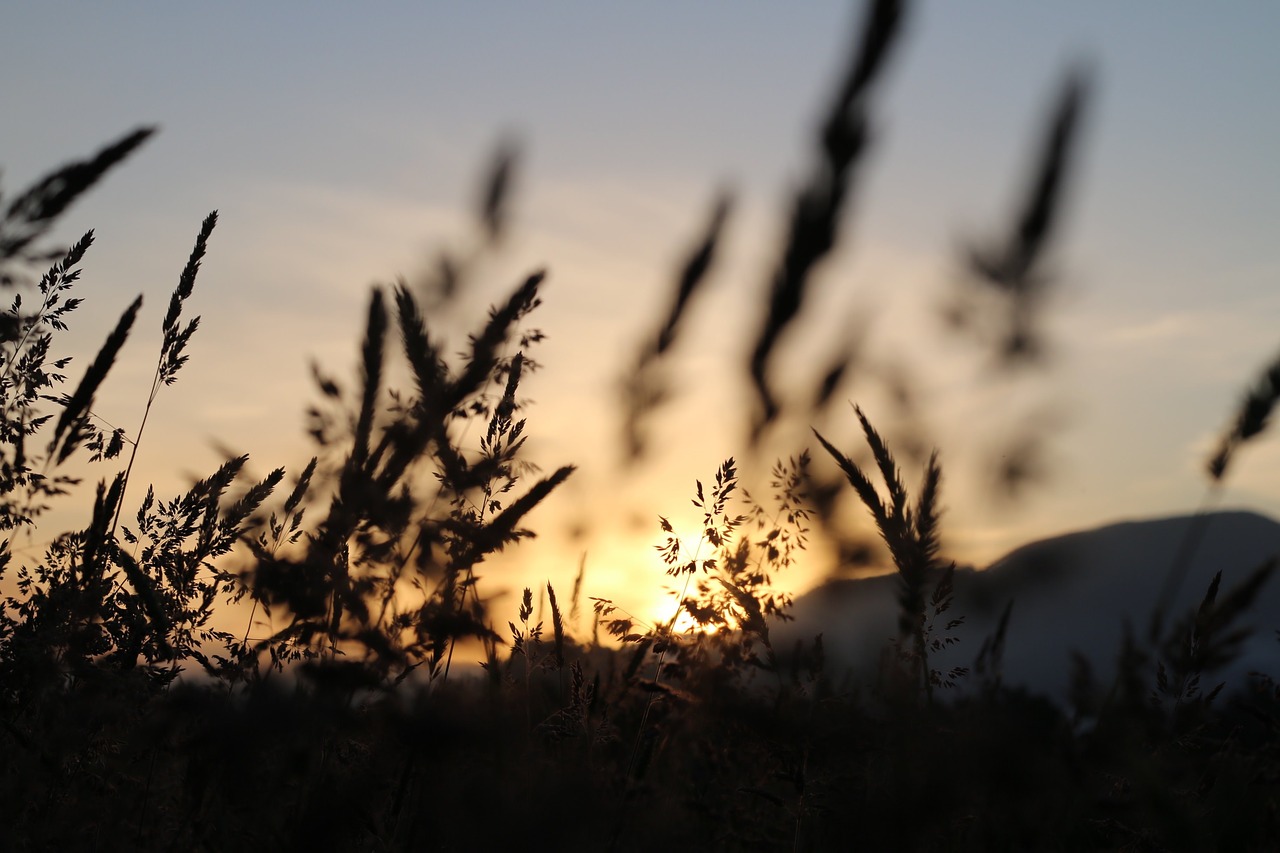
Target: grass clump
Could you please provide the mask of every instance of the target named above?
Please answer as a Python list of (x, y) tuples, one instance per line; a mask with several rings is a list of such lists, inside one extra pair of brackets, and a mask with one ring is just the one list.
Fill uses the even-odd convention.
[[(38, 245), (67, 205), (151, 135), (141, 128), (89, 159), (57, 170), (9, 203), (0, 220), (0, 270), (16, 295), (0, 322), (0, 529), (42, 529), (43, 513), (79, 483), (62, 470), (73, 458), (101, 471), (85, 527), (53, 536), (41, 558), (25, 563), (0, 546), (0, 792), (9, 849), (194, 849), (456, 850), (544, 846), (558, 849), (875, 850), (1267, 849), (1280, 834), (1280, 688), (1267, 676), (1234, 695), (1212, 680), (1243, 648), (1243, 616), (1275, 569), (1270, 561), (1229, 591), (1215, 576), (1198, 608), (1123, 644), (1115, 683), (1099, 685), (1081, 662), (1070, 704), (1061, 706), (1000, 679), (1001, 650), (1020, 641), (1008, 608), (969, 668), (936, 663), (955, 643), (957, 574), (941, 549), (941, 461), (928, 455), (914, 495), (905, 486), (902, 446), (855, 406), (870, 465), (814, 432), (825, 457), (801, 450), (773, 466), (762, 501), (734, 456), (692, 490), (699, 535), (682, 538), (666, 516), (656, 520), (672, 605), (667, 620), (653, 625), (596, 595), (591, 634), (575, 630), (583, 573), (570, 594), (528, 579), (513, 613), (493, 606), (485, 561), (531, 536), (530, 515), (574, 474), (570, 464), (541, 476), (523, 454), (533, 422), (519, 394), (543, 335), (529, 326), (547, 274), (531, 272), (478, 324), (461, 356), (450, 358), (425, 318), (470, 281), (472, 257), (446, 259), (429, 294), (400, 283), (369, 294), (353, 389), (316, 370), (318, 402), (307, 414), (316, 454), (290, 482), (283, 467), (246, 483), (247, 456), (232, 457), (178, 496), (129, 488), (145, 427), (162, 388), (177, 382), (200, 318), (185, 320), (218, 218), (205, 218), (162, 321), (162, 348), (136, 431), (99, 424), (94, 401), (144, 307), (133, 300), (70, 394), (56, 345), (81, 301), (72, 295), (93, 234), (55, 252)], [(747, 431), (757, 438), (788, 411), (768, 376), (776, 344), (802, 311), (808, 274), (833, 247), (869, 125), (868, 104), (899, 31), (906, 3), (874, 2), (820, 136), (818, 161), (790, 216), (788, 238), (745, 369), (756, 396)], [(777, 583), (809, 545), (845, 535), (838, 484), (820, 462), (840, 473), (870, 517), (896, 572), (898, 618), (877, 680), (855, 681), (831, 662), (822, 634), (779, 646), (793, 600)], [(985, 319), (1012, 360), (1034, 350), (1041, 271), (1086, 89), (1074, 76), (1057, 107), (1032, 192), (1006, 246), (969, 259), (1005, 303)], [(682, 270), (669, 312), (641, 350), (626, 388), (626, 450), (637, 459), (647, 450), (644, 426), (666, 394), (663, 369), (716, 252), (731, 206), (722, 200)], [(1253, 390), (1209, 468), (1220, 483), (1234, 454), (1266, 426), (1276, 382)], [(480, 253), (504, 234), (514, 152), (505, 148), (482, 194)], [(836, 397), (844, 356), (818, 378), (811, 415)], [(248, 610), (247, 623), (233, 632), (215, 617)], [(468, 677), (453, 662), (478, 657), (482, 674)]]

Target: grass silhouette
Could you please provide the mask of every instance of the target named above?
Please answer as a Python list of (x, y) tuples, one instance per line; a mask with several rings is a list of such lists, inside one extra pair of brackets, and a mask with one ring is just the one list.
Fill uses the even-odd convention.
[[(495, 612), (484, 589), (486, 558), (531, 536), (527, 517), (574, 473), (567, 464), (542, 477), (521, 456), (533, 421), (518, 394), (542, 334), (530, 326), (545, 273), (533, 271), (479, 322), (463, 355), (450, 359), (427, 323), (421, 295), (402, 284), (369, 294), (354, 390), (316, 372), (318, 403), (307, 415), (317, 452), (282, 498), (285, 470), (245, 483), (246, 457), (233, 457), (181, 495), (130, 497), (134, 460), (159, 390), (178, 380), (200, 318), (183, 320), (218, 218), (207, 216), (163, 318), (161, 352), (136, 432), (98, 425), (94, 399), (141, 314), (142, 297), (131, 303), (70, 394), (56, 348), (81, 302), (71, 294), (94, 235), (61, 250), (40, 246), (61, 213), (153, 133), (142, 127), (87, 160), (60, 168), (6, 204), (0, 224), (0, 272), (16, 298), (0, 319), (0, 528), (40, 528), (43, 511), (77, 484), (62, 468), (75, 457), (104, 470), (86, 527), (58, 534), (32, 564), (0, 546), (0, 788), (6, 849), (376, 850), (563, 849), (850, 850), (1264, 850), (1280, 835), (1280, 684), (1260, 674), (1250, 691), (1227, 696), (1212, 677), (1241, 650), (1242, 616), (1275, 569), (1270, 561), (1230, 591), (1215, 576), (1198, 608), (1119, 648), (1115, 683), (1095, 685), (1081, 669), (1071, 708), (1001, 683), (1000, 649), (1019, 640), (1006, 615), (968, 668), (933, 669), (930, 655), (954, 642), (954, 568), (940, 555), (942, 463), (933, 454), (912, 497), (893, 446), (859, 407), (854, 410), (887, 498), (858, 461), (819, 435), (820, 461), (804, 450), (774, 466), (767, 500), (750, 495), (732, 457), (693, 489), (702, 535), (691, 546), (662, 518), (657, 549), (681, 589), (667, 622), (649, 626), (607, 598), (594, 598), (591, 636), (575, 632), (556, 588), (544, 587), (549, 626), (533, 617), (542, 585), (526, 586), (515, 614)], [(819, 137), (817, 161), (791, 212), (787, 239), (745, 370), (757, 395), (747, 430), (757, 437), (787, 411), (769, 377), (775, 344), (804, 306), (808, 273), (832, 249), (867, 137), (868, 105), (898, 37), (905, 3), (875, 0)], [(827, 662), (821, 635), (784, 650), (770, 631), (792, 603), (775, 583), (814, 536), (842, 536), (825, 467), (838, 469), (869, 514), (897, 570), (899, 621), (876, 680), (853, 684)], [(1044, 262), (1088, 90), (1075, 74), (1055, 107), (1030, 190), (1008, 238), (969, 257), (986, 315), (964, 314), (1009, 363), (1037, 352)], [(645, 450), (644, 425), (666, 393), (660, 371), (709, 266), (732, 205), (722, 198), (677, 282), (670, 310), (639, 352), (624, 391), (625, 448), (638, 459)], [(1241, 447), (1264, 429), (1279, 387), (1274, 364), (1247, 398), (1208, 466), (1218, 484)], [(482, 250), (503, 233), (514, 152), (503, 149), (481, 199)], [(466, 287), (473, 268), (466, 258), (441, 264), (439, 298)], [(841, 359), (814, 374), (817, 409), (829, 405), (843, 368)], [(214, 615), (247, 598), (252, 604), (244, 632), (215, 627)], [(453, 659), (479, 650), (483, 677), (460, 675)], [(281, 627), (253, 637), (261, 612)], [(567, 603), (578, 612), (581, 575)]]

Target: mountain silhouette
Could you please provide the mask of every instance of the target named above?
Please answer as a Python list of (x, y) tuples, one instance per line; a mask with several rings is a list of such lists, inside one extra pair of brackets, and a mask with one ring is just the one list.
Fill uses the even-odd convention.
[[(956, 569), (954, 606), (937, 621), (963, 616), (966, 622), (950, 633), (960, 641), (930, 661), (935, 668), (972, 665), (985, 639), (994, 633), (1006, 604), (1013, 602), (1003, 653), (1003, 681), (1063, 701), (1067, 696), (1073, 651), (1085, 656), (1102, 684), (1109, 684), (1128, 624), (1135, 638), (1145, 642), (1152, 612), (1181, 549), (1193, 544), (1183, 580), (1169, 608), (1166, 626), (1196, 610), (1217, 570), (1223, 574), (1218, 600), (1265, 561), (1280, 554), (1280, 522), (1246, 511), (1222, 511), (1208, 514), (1123, 522), (1041, 540), (1019, 547), (983, 570)], [(829, 661), (839, 670), (850, 670), (861, 676), (873, 675), (880, 651), (897, 632), (896, 574), (870, 578), (829, 582), (798, 598), (793, 609), (796, 620), (778, 631), (781, 649), (821, 632)], [(1207, 687), (1222, 681), (1239, 687), (1253, 670), (1280, 677), (1280, 578), (1271, 577), (1241, 621), (1253, 629), (1238, 660), (1203, 679)]]

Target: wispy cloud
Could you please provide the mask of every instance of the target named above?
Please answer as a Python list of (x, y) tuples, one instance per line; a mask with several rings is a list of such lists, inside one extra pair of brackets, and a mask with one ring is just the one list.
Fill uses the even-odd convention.
[(1105, 331), (1100, 341), (1105, 345), (1119, 347), (1149, 346), (1153, 344), (1168, 343), (1187, 340), (1204, 334), (1205, 318), (1203, 314), (1194, 314), (1190, 312), (1175, 312), (1115, 327)]

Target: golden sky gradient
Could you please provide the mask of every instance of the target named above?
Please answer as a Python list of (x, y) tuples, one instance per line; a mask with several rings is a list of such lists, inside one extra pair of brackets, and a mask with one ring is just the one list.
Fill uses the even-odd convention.
[[(572, 461), (580, 470), (531, 520), (540, 535), (491, 572), (494, 589), (571, 581), (582, 551), (588, 553), (586, 594), (610, 597), (640, 613), (660, 606), (657, 514), (693, 525), (692, 486), (732, 455), (755, 492), (775, 458), (812, 445), (806, 423), (785, 424), (754, 452), (744, 438), (744, 363), (785, 226), (788, 201), (811, 159), (813, 129), (856, 27), (858, 4), (647, 3), (624, 11), (587, 3), (389, 4), (361, 12), (342, 4), (43, 4), (8, 10), (1, 45), (4, 187), (10, 191), (140, 123), (160, 123), (162, 133), (72, 211), (59, 238), (97, 229), (68, 346), (83, 366), (133, 296), (145, 293), (144, 316), (98, 407), (101, 416), (128, 428), (140, 417), (159, 339), (160, 315), (205, 213), (222, 215), (190, 306), (204, 318), (180, 382), (160, 395), (140, 461), (144, 477), (171, 494), (220, 463), (219, 446), (251, 454), (255, 472), (301, 468), (311, 451), (302, 427), (312, 358), (340, 376), (352, 376), (368, 285), (422, 277), (440, 248), (464, 249), (474, 237), (474, 195), (501, 139), (522, 145), (509, 240), (482, 262), (454, 314), (429, 319), (454, 344), (532, 268), (550, 270), (533, 322), (549, 336), (532, 355), (545, 367), (527, 381), (531, 459), (547, 470)], [(1280, 345), (1280, 256), (1274, 236), (1280, 205), (1277, 7), (1257, 3), (1222, 14), (1200, 4), (1068, 3), (1049, 9), (1011, 2), (921, 3), (873, 105), (875, 135), (836, 254), (818, 271), (813, 298), (783, 344), (776, 379), (800, 395), (827, 354), (865, 320), (864, 366), (840, 392), (893, 434), (915, 434), (943, 455), (946, 543), (957, 558), (983, 564), (1029, 538), (1117, 519), (1194, 511), (1204, 494), (1203, 460), (1245, 386)], [(947, 336), (937, 307), (961, 274), (964, 245), (1007, 230), (1050, 102), (1067, 68), (1084, 61), (1094, 74), (1080, 162), (1052, 257), (1057, 293), (1046, 309), (1052, 358), (1036, 374), (994, 382), (980, 353)], [(679, 263), (698, 237), (721, 187), (737, 199), (719, 259), (669, 364), (679, 394), (654, 423), (653, 453), (636, 469), (619, 467), (616, 384), (666, 305)], [(990, 448), (1029, 419), (1052, 425), (1043, 484), (1008, 502), (992, 498)], [(1242, 456), (1221, 503), (1280, 514), (1280, 443), (1265, 440)], [(852, 412), (840, 406), (815, 426), (848, 452), (860, 448)], [(831, 566), (822, 548), (791, 585), (803, 589)], [(909, 409), (885, 390), (897, 381), (913, 390)], [(62, 509), (74, 520), (88, 513), (83, 495)], [(842, 511), (864, 524), (852, 501)]]

